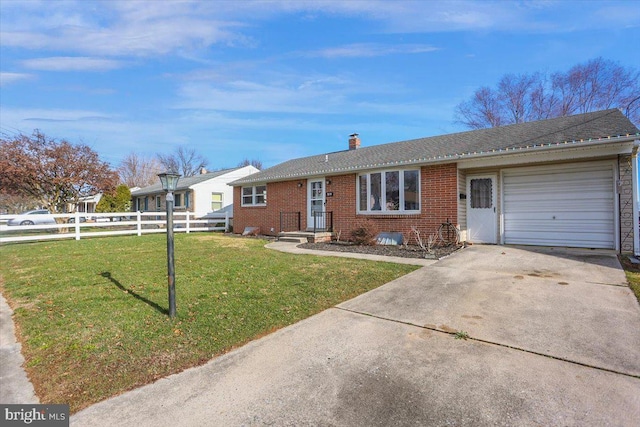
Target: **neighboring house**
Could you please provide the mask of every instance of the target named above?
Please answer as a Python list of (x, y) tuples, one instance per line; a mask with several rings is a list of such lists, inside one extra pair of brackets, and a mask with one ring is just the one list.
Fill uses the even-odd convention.
[(293, 229), (310, 230), (314, 227), (331, 229), (345, 239), (362, 219), (374, 220), (381, 231), (400, 232), (409, 237), (414, 226), (424, 234), (434, 233), (442, 223), (449, 221), (459, 228), (462, 240), (475, 243), (536, 245), (618, 249), (622, 251), (633, 251), (638, 227), (636, 193), (637, 160), (636, 154), (640, 138), (639, 130), (617, 108), (591, 113), (366, 147), (361, 147), (357, 133), (351, 136), (348, 150), (291, 160), (233, 182), (235, 189), (235, 230), (260, 226), (260, 233), (273, 235)]
[(68, 208), (68, 212), (94, 213), (96, 212), (96, 208), (103, 195), (102, 192), (94, 195), (82, 197), (79, 199), (78, 203), (73, 204), (69, 204)]
[[(77, 212), (84, 213), (95, 213), (97, 206), (101, 199), (104, 193), (99, 193), (89, 196), (81, 197), (77, 203), (72, 203), (68, 204), (67, 208), (67, 212), (73, 213)], [(139, 187), (134, 187), (130, 188), (131, 193), (141, 188)]]
[[(199, 217), (211, 212), (228, 211), (233, 216), (233, 188), (228, 183), (260, 171), (252, 166), (242, 167), (209, 172), (203, 169), (199, 175), (179, 178), (177, 189), (174, 193), (175, 211), (192, 211)], [(159, 179), (157, 184), (132, 191), (132, 211), (164, 211), (166, 194), (162, 188)]]

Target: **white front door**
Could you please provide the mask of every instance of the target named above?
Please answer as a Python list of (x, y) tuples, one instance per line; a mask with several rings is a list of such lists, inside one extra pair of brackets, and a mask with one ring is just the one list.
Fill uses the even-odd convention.
[(325, 200), (324, 183), (324, 179), (308, 180), (308, 202), (307, 225), (308, 230), (318, 229), (322, 230), (326, 228)]
[(477, 175), (467, 177), (467, 218), (468, 240), (474, 243), (482, 243), (497, 244), (497, 198), (496, 183), (497, 179), (496, 175)]

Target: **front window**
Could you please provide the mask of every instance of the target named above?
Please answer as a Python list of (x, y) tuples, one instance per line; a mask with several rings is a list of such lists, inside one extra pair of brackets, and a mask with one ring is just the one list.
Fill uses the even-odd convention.
[(358, 204), (359, 212), (364, 213), (386, 212), (407, 213), (415, 213), (420, 211), (419, 196), (419, 170), (391, 170), (359, 175), (358, 180)]
[(175, 194), (174, 197), (175, 206), (178, 207), (182, 207), (182, 194)]
[(242, 206), (261, 206), (266, 205), (266, 185), (258, 185), (260, 186), (246, 187), (242, 187)]

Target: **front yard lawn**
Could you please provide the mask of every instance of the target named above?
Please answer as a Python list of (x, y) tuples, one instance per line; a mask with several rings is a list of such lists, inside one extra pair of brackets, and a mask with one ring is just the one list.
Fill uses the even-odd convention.
[(173, 320), (168, 319), (166, 240), (165, 235), (131, 236), (7, 245), (0, 247), (0, 290), (14, 310), (14, 318), (28, 374), (42, 403), (70, 403), (72, 413), (98, 401), (203, 363), (220, 354), (383, 284), (419, 267), (341, 258), (285, 254), (265, 249), (263, 240), (232, 237), (210, 233), (194, 233), (175, 235), (177, 317)]

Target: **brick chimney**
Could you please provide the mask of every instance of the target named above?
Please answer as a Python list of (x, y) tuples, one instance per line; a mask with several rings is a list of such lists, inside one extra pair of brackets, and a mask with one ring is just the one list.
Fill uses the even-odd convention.
[(350, 135), (349, 140), (349, 150), (355, 150), (359, 148), (360, 148), (361, 142), (357, 133), (355, 133)]

